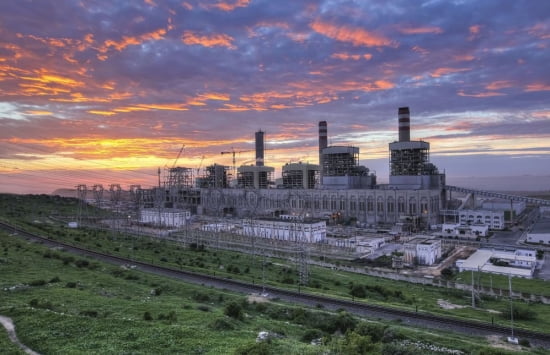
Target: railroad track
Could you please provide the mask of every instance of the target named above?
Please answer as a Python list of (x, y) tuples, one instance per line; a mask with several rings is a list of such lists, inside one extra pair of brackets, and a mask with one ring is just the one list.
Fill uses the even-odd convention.
[[(427, 328), (444, 329), (478, 336), (483, 335), (496, 335), (507, 336), (511, 334), (511, 328), (484, 322), (439, 316), (423, 312), (412, 311), (320, 295), (262, 285), (210, 275), (175, 269), (151, 264), (144, 262), (103, 253), (54, 240), (16, 228), (0, 221), (0, 229), (10, 232), (15, 232), (18, 236), (37, 241), (52, 247), (61, 247), (66, 251), (91, 257), (108, 263), (122, 265), (134, 265), (137, 270), (153, 273), (193, 283), (245, 293), (268, 293), (270, 297), (311, 306), (321, 306), (325, 309), (331, 310), (344, 309), (353, 314), (373, 318), (380, 318), (392, 320), (399, 320), (404, 324)], [(531, 344), (550, 348), (550, 334), (523, 329), (514, 328), (514, 336), (529, 340)]]

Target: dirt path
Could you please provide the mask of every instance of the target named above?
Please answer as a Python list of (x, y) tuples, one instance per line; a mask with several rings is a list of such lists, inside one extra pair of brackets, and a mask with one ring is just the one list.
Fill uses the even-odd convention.
[(3, 316), (0, 315), (0, 322), (4, 328), (5, 328), (8, 333), (8, 336), (11, 341), (15, 344), (19, 346), (26, 353), (32, 355), (39, 355), (39, 354), (20, 342), (16, 336), (15, 327), (11, 318)]

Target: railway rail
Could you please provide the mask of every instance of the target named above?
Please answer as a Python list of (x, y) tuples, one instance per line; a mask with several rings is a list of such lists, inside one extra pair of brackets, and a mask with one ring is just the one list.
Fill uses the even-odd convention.
[[(392, 320), (400, 320), (402, 323), (427, 328), (444, 329), (478, 336), (483, 335), (495, 335), (508, 336), (512, 333), (509, 327), (471, 320), (440, 316), (427, 313), (371, 304), (321, 295), (301, 292), (301, 290), (291, 290), (265, 285), (250, 283), (242, 281), (155, 265), (140, 261), (103, 253), (54, 240), (20, 229), (0, 221), (0, 229), (14, 233), (24, 238), (40, 242), (46, 245), (54, 247), (61, 247), (66, 251), (90, 257), (116, 265), (134, 265), (135, 269), (198, 284), (245, 293), (268, 293), (270, 297), (311, 306), (320, 306), (329, 310), (344, 309), (353, 314), (373, 318), (380, 318)], [(550, 334), (523, 329), (515, 327), (514, 336), (527, 339), (534, 345), (550, 348)]]

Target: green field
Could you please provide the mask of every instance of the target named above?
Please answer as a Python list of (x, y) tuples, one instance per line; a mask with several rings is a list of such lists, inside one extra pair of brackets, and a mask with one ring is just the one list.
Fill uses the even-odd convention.
[[(350, 353), (351, 349), (364, 349), (364, 353), (397, 353), (402, 347), (410, 353), (429, 353), (419, 345), (411, 345), (406, 339), (433, 344), (470, 353), (492, 353), (483, 349), (484, 340), (453, 334), (444, 334), (403, 328), (399, 323), (363, 322), (345, 313), (333, 314), (275, 302), (265, 303), (248, 302), (242, 295), (187, 284), (93, 261), (26, 242), (3, 232), (0, 236), (0, 281), (1, 295), (0, 314), (13, 318), (21, 341), (39, 353), (180, 353), (184, 354), (279, 353), (295, 354)], [(77, 244), (168, 266), (258, 282), (262, 280), (262, 258), (236, 253), (185, 246), (94, 230), (68, 229), (51, 220), (46, 212), (55, 203), (57, 211), (74, 212), (71, 200), (60, 201), (45, 197), (18, 197), (20, 203), (0, 208), (6, 218), (29, 229)], [(362, 275), (311, 268), (310, 285), (301, 289), (308, 292), (327, 293), (349, 299), (351, 289), (364, 288), (365, 301), (430, 312), (508, 324), (507, 319), (489, 311), (505, 311), (508, 307), (507, 300), (482, 299), (479, 309), (442, 310), (436, 303), (439, 298), (455, 304), (467, 305), (471, 302), (463, 292), (396, 282)], [(265, 283), (297, 289), (296, 265), (283, 260), (268, 258), (264, 266)], [(535, 318), (516, 321), (518, 326), (539, 330), (549, 327), (548, 306), (536, 304), (517, 304), (521, 309)], [(255, 343), (259, 331), (268, 331), (278, 335), (268, 342)], [(0, 348), (17, 350), (2, 333)], [(241, 312), (237, 315), (229, 316), (225, 314), (232, 306)], [(309, 345), (309, 339), (322, 338), (322, 345)]]

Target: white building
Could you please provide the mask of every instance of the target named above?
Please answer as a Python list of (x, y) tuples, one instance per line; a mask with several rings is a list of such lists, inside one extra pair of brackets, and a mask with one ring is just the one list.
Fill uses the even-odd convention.
[(442, 236), (446, 237), (450, 237), (467, 238), (474, 239), (478, 237), (484, 237), (488, 235), (489, 229), (488, 225), (482, 224), (474, 224), (470, 225), (456, 224), (452, 224), (446, 223), (442, 225)]
[(435, 264), (438, 259), (441, 258), (441, 240), (432, 239), (425, 237), (416, 237), (404, 244), (404, 254), (403, 261), (408, 264), (431, 265)]
[(510, 251), (483, 249), (479, 249), (467, 259), (463, 259), (457, 260), (456, 264), (460, 271), (478, 271), (498, 274), (509, 275), (527, 278), (532, 278), (536, 263), (536, 251), (527, 249), (518, 249), (514, 251)]
[(527, 234), (526, 242), (530, 243), (538, 243), (548, 245), (550, 244), (550, 219), (545, 219), (534, 224), (532, 228)]
[(501, 230), (505, 228), (504, 211), (477, 210), (460, 210), (458, 215), (460, 224), (468, 225), (477, 224), (483, 224), (487, 225), (489, 229), (496, 230)]
[(290, 241), (300, 241), (310, 243), (320, 242), (326, 239), (326, 221), (294, 220), (287, 218), (285, 219), (253, 219), (255, 220), (246, 219), (242, 221), (243, 230), (243, 234), (249, 236), (253, 236), (271, 239)]
[(191, 217), (190, 211), (171, 209), (155, 209), (142, 209), (140, 212), (140, 223), (152, 224), (158, 226), (158, 225), (166, 227), (182, 227), (186, 225), (186, 221)]

